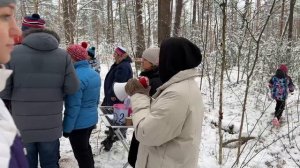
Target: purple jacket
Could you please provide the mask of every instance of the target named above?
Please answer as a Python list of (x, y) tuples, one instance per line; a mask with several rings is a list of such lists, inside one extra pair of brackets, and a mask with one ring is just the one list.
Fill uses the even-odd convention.
[(24, 154), (24, 148), (22, 142), (15, 124), (13, 120), (1, 99), (0, 100), (0, 152), (0, 167), (3, 168), (29, 168), (28, 163), (26, 158)]

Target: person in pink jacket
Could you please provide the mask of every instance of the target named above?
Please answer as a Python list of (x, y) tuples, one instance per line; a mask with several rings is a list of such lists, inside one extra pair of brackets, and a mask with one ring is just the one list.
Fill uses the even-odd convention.
[[(21, 141), (20, 135), (18, 130), (10, 114), (4, 104), (0, 98), (0, 168), (28, 168), (28, 163), (24, 154), (23, 145)], [(4, 89), (7, 79), (13, 71), (9, 70), (6, 70), (3, 64), (7, 63), (10, 59), (10, 54), (13, 48), (14, 44), (14, 38), (20, 36), (22, 31), (17, 27), (14, 12), (15, 14), (16, 4), (15, 0), (1, 0), (0, 3), (0, 92)]]
[(126, 93), (131, 96), (131, 100), (133, 113), (132, 119), (135, 132), (136, 139), (140, 142), (137, 159), (135, 167), (140, 168), (196, 168), (198, 163), (200, 143), (204, 109), (201, 93), (199, 88), (199, 84), (195, 81), (195, 77), (199, 77), (199, 74), (195, 68), (201, 63), (202, 58), (200, 50), (195, 44), (184, 38), (176, 38), (172, 37), (163, 41), (160, 47), (159, 62), (159, 73), (162, 84), (152, 98), (148, 96), (150, 88), (144, 88), (137, 79), (130, 79), (125, 86)]

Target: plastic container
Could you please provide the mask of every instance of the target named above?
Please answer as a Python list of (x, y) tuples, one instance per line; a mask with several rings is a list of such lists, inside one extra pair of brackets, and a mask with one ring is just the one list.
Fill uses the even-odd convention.
[(115, 104), (113, 105), (114, 111), (114, 122), (119, 125), (125, 125), (125, 120), (127, 116), (128, 118), (128, 108), (123, 104)]

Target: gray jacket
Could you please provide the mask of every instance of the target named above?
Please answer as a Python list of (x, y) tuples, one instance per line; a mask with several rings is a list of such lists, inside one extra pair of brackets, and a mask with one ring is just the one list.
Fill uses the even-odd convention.
[(79, 89), (79, 82), (76, 76), (74, 68), (70, 57), (65, 50), (58, 48), (59, 42), (50, 32), (35, 32), (26, 36), (23, 40), (22, 44), (15, 47), (12, 53), (11, 61), (8, 63), (7, 68), (13, 70), (13, 73), (7, 82), (5, 90), (0, 93), (0, 98), (11, 100), (11, 112), (17, 126), (25, 143), (53, 141), (61, 137), (62, 133), (62, 121), (63, 99), (66, 94), (71, 94), (75, 92)]

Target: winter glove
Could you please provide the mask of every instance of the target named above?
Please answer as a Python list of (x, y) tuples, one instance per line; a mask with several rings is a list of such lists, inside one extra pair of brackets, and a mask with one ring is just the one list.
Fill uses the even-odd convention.
[(138, 79), (134, 78), (133, 78), (129, 80), (128, 81), (126, 85), (125, 84), (125, 89), (126, 93), (130, 96), (134, 95), (136, 93), (144, 94), (149, 96), (150, 87), (144, 88), (144, 86), (140, 83)]
[(66, 138), (69, 138), (70, 134), (70, 133), (63, 132), (63, 136)]

